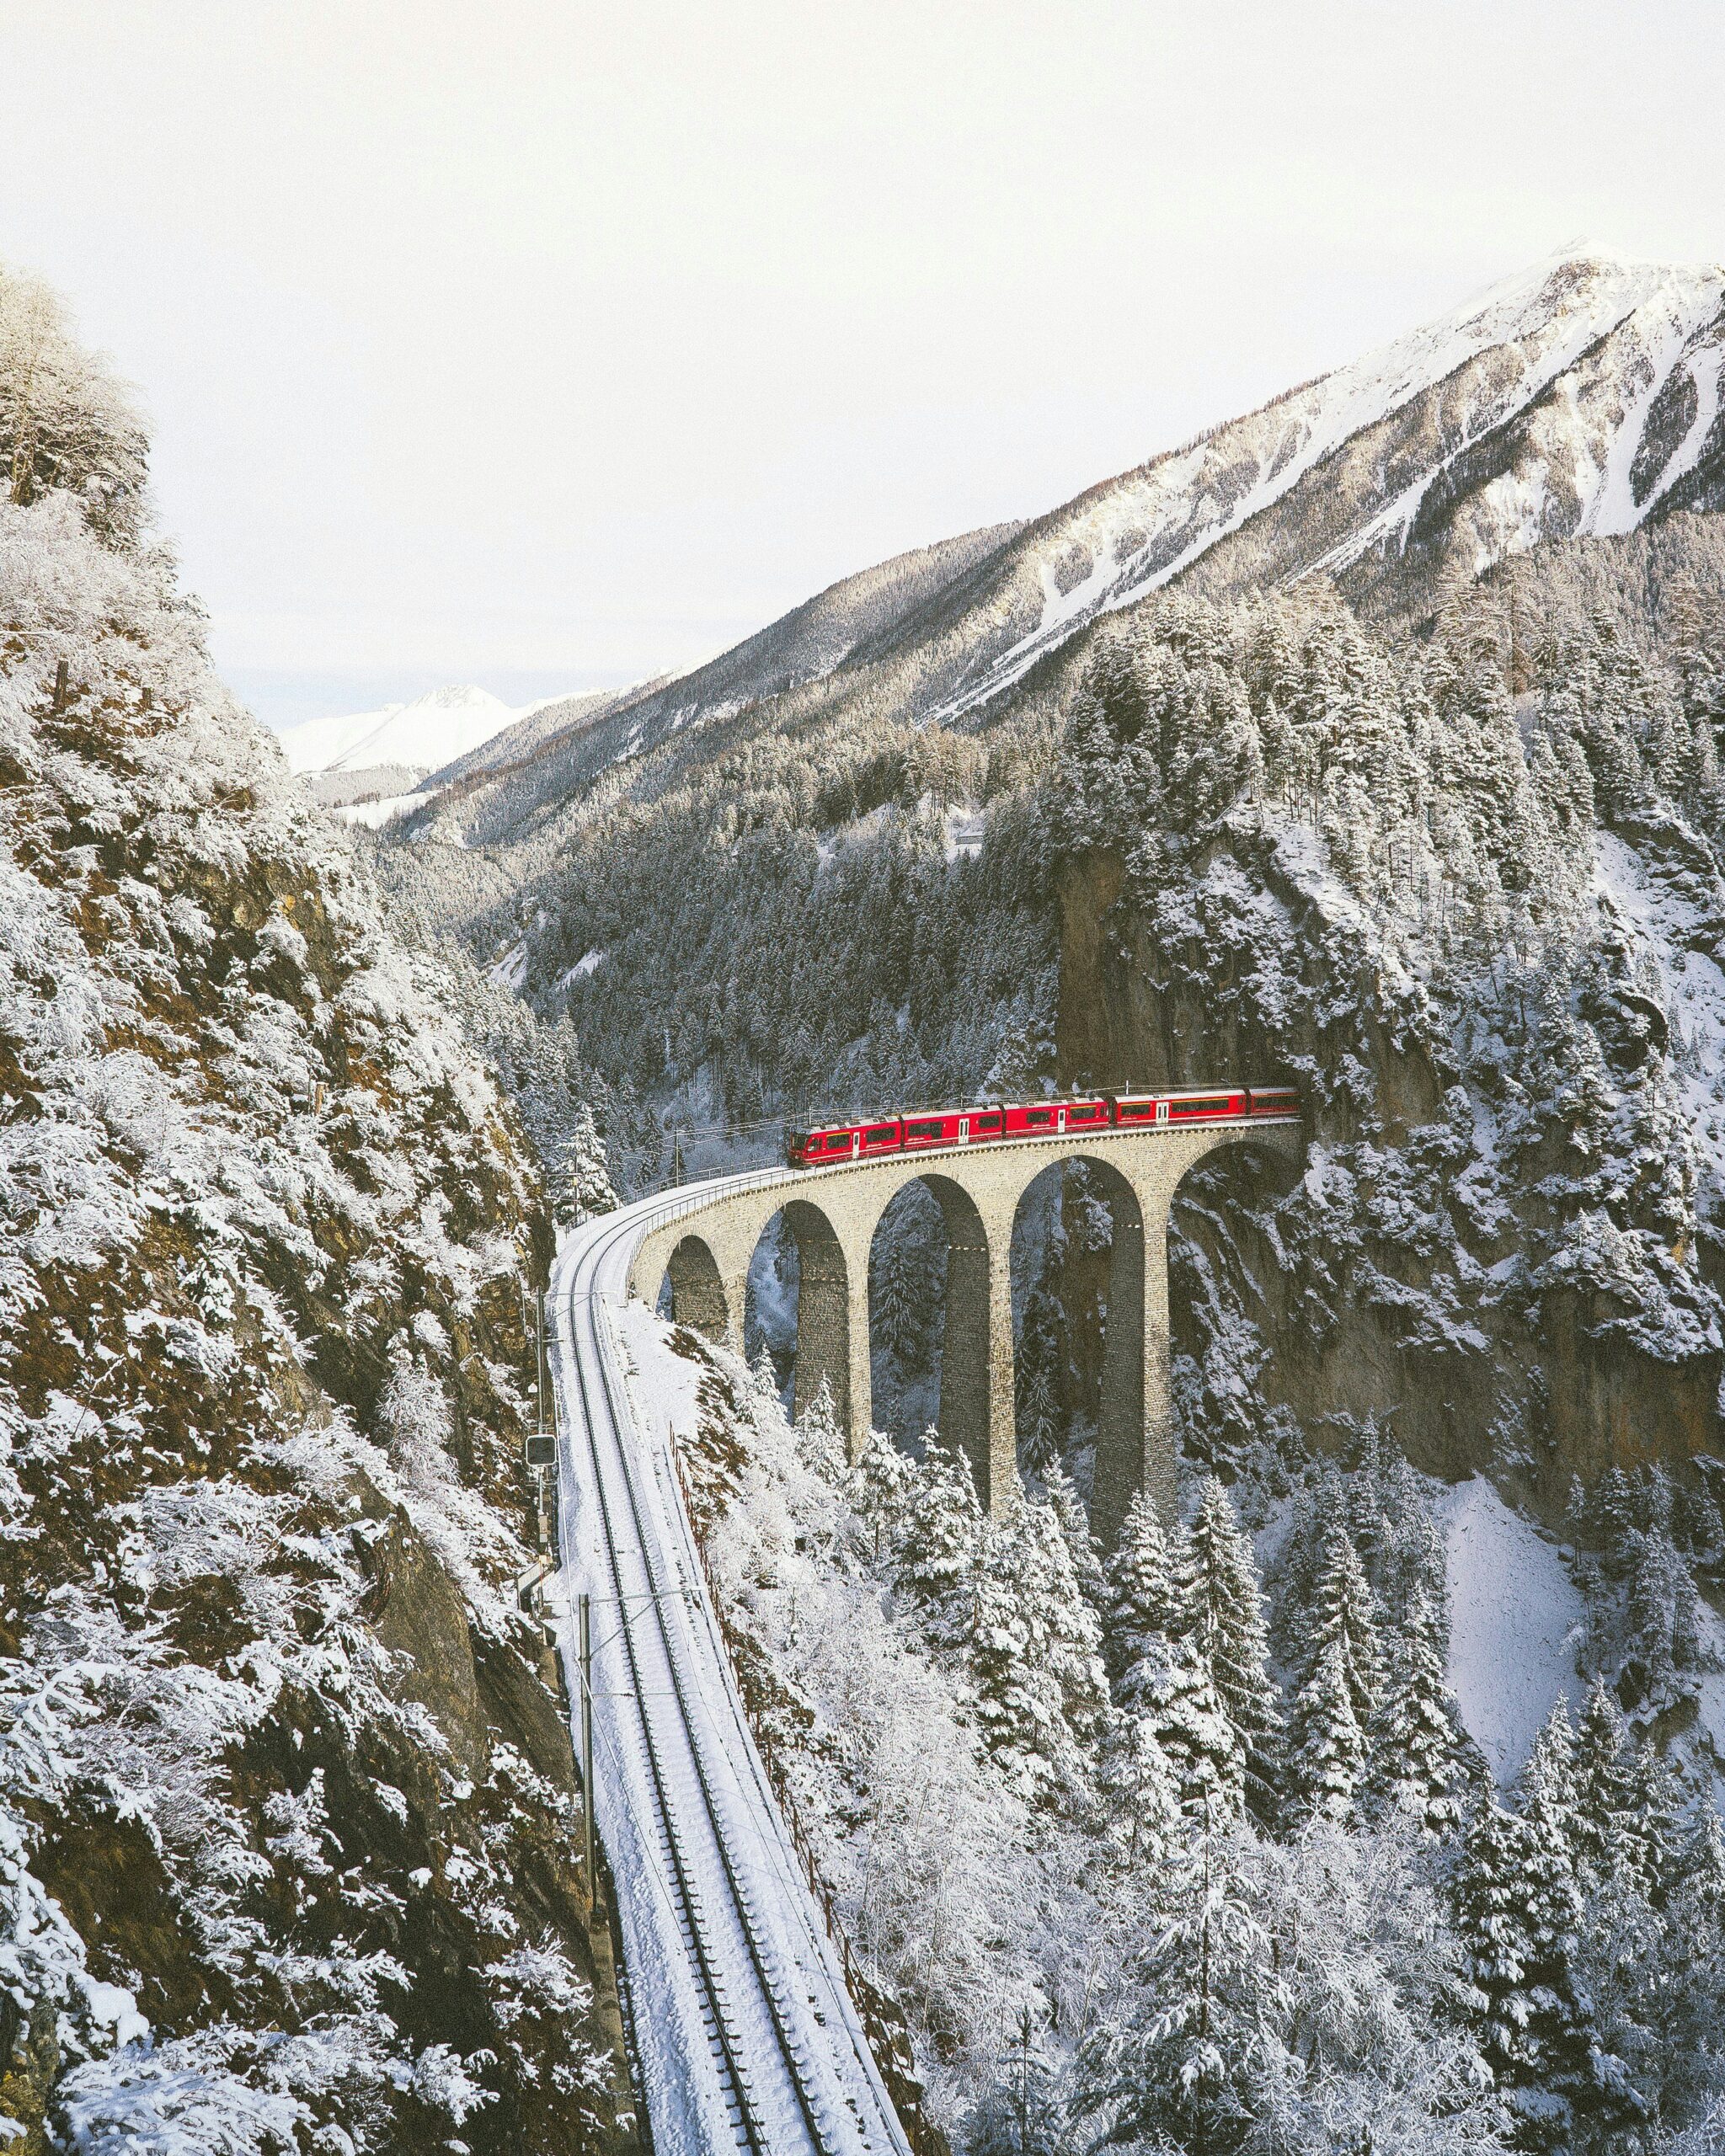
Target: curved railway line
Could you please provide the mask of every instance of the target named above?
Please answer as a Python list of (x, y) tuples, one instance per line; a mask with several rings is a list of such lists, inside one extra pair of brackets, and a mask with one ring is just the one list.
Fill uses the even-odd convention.
[[(766, 2156), (907, 2156), (908, 2145), (868, 2048), (832, 1944), (809, 1890), (743, 1716), (693, 1544), (666, 1431), (638, 1411), (610, 1315), (640, 1237), (691, 1201), (687, 1187), (594, 1222), (566, 1245), (554, 1279), (554, 1365), (561, 1409), (562, 1587), (591, 1595), (603, 1643), (594, 1655), (596, 1812), (617, 1891), (644, 2095), (655, 2156), (734, 2148)], [(777, 1169), (702, 1185), (702, 1198), (790, 1177)]]

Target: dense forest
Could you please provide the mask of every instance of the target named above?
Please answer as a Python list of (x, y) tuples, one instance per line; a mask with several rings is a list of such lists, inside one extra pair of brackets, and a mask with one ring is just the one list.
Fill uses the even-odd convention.
[(980, 1515), (966, 1465), (932, 1440), (920, 1463), (879, 1440), (850, 1468), (820, 1408), (789, 1427), (771, 1372), (721, 1356), (686, 1445), (687, 1472), (737, 1667), (785, 1800), (814, 1844), (848, 1935), (911, 2014), (934, 2110), (974, 2156), (1124, 2148), (1205, 2152), (1713, 2150), (1725, 2111), (1725, 1843), (1706, 1773), (1659, 1740), (1706, 1679), (1691, 1566), (1719, 1548), (1717, 1507), (1651, 1471), (1606, 1476), (1572, 1524), (1594, 1539), (1576, 1711), (1559, 1700), (1506, 1790), (1463, 1726), (1445, 1673), (1451, 1608), (1435, 1486), (1373, 1429), (1350, 1451), (1273, 1478), (1190, 1474), (1177, 1522), (1140, 1499), (1105, 1561), (1058, 1467), (996, 1522)]

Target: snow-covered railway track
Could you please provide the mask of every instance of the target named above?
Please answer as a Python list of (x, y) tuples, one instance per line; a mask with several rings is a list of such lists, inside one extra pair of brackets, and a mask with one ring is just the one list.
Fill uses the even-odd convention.
[[(639, 1238), (692, 1193), (686, 1188), (590, 1225), (567, 1243), (555, 1277), (556, 1372), (562, 1415), (563, 1587), (594, 1596), (596, 1812), (617, 1889), (649, 2123), (657, 2154), (734, 2148), (773, 2156), (902, 2156), (906, 2148), (746, 1728), (703, 1581), (665, 1432), (640, 1414), (619, 1355), (611, 1317)], [(759, 1175), (723, 1179), (710, 1193), (769, 1179)]]

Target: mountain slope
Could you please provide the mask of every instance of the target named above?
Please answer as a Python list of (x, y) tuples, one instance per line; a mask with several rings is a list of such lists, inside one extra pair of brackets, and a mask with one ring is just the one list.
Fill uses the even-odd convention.
[(472, 685), (453, 685), (430, 692), (406, 703), (392, 703), (375, 711), (313, 719), (285, 731), (280, 738), (291, 768), (297, 773), (355, 772), (378, 766), (399, 766), (427, 773), (468, 753), (524, 715), (488, 691)]
[(472, 802), (473, 835), (498, 840), (537, 825), (600, 775), (677, 734), (768, 715), (793, 728), (846, 705), (897, 723), (994, 723), (1026, 684), (1045, 676), (1057, 693), (1095, 625), (1178, 582), (1218, 597), (1320, 576), (1332, 579), (1367, 615), (1419, 616), (1458, 582), (1546, 540), (1621, 534), (1679, 510), (1725, 504), (1725, 267), (1646, 265), (1591, 253), (1543, 264), (1401, 339), (1098, 486), (1030, 523), (975, 533), (846, 579), (705, 666), (545, 740), (494, 793)]

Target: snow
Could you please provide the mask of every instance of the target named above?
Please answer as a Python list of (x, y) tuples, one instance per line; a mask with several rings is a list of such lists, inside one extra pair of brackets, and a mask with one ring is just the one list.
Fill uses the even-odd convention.
[(434, 796), (419, 792), (387, 796), (377, 800), (340, 805), (332, 811), (339, 821), (378, 830), (397, 819), (425, 807)]
[(1583, 1599), (1554, 1546), (1503, 1501), (1487, 1480), (1477, 1476), (1443, 1492), (1434, 1509), (1445, 1534), (1452, 1625), (1448, 1673), (1468, 1730), (1482, 1748), (1500, 1781), (1509, 1780), (1524, 1759), (1560, 1692), (1578, 1708), (1583, 1691), (1575, 1669), (1575, 1648), (1584, 1618)]
[(512, 993), (518, 993), (526, 976), (529, 956), (527, 941), (524, 937), (517, 942), (489, 969), (488, 977), (492, 982)]
[[(1042, 542), (1023, 573), (1035, 578), (1043, 603), (1035, 626), (975, 671), (932, 716), (938, 723), (960, 717), (1021, 679), (1038, 660), (1097, 616), (1129, 607), (1187, 571), (1204, 554), (1274, 504), (1338, 448), (1495, 350), (1512, 364), (1468, 387), (1454, 446), (1425, 473), (1338, 542), (1321, 567), (1333, 570), (1407, 529), (1433, 476), (1516, 412), (1530, 412), (1594, 344), (1616, 335), (1623, 346), (1614, 378), (1635, 380), (1641, 392), (1606, 413), (1581, 412), (1572, 399), (1542, 420), (1581, 498), (1583, 529), (1629, 530), (1698, 455), (1704, 435), (1693, 430), (1645, 503), (1634, 504), (1627, 478), (1652, 398), (1681, 355), (1716, 409), (1721, 358), (1707, 340), (1725, 291), (1725, 269), (1640, 264), (1597, 253), (1557, 256), (1506, 280), (1446, 316), (1089, 494), (1044, 520)], [(1522, 546), (1546, 497), (1543, 472), (1486, 506), (1509, 551)], [(1062, 591), (1060, 572), (1080, 552), (1090, 565), (1080, 581)]]
[(279, 738), (291, 769), (297, 773), (351, 771), (390, 764), (429, 773), (475, 750), (541, 703), (515, 708), (478, 686), (457, 685), (441, 688), (408, 702), (387, 704), (380, 709), (311, 720), (285, 730)]
[(1644, 941), (1660, 974), (1660, 997), (1672, 1026), (1674, 1080), (1688, 1108), (1690, 1134), (1698, 1150), (1712, 1160), (1716, 1175), (1725, 1180), (1725, 969), (1720, 964), (1712, 924), (1717, 910), (1706, 906), (1704, 894), (1682, 889), (1621, 838), (1601, 831), (1596, 840), (1596, 890)]

